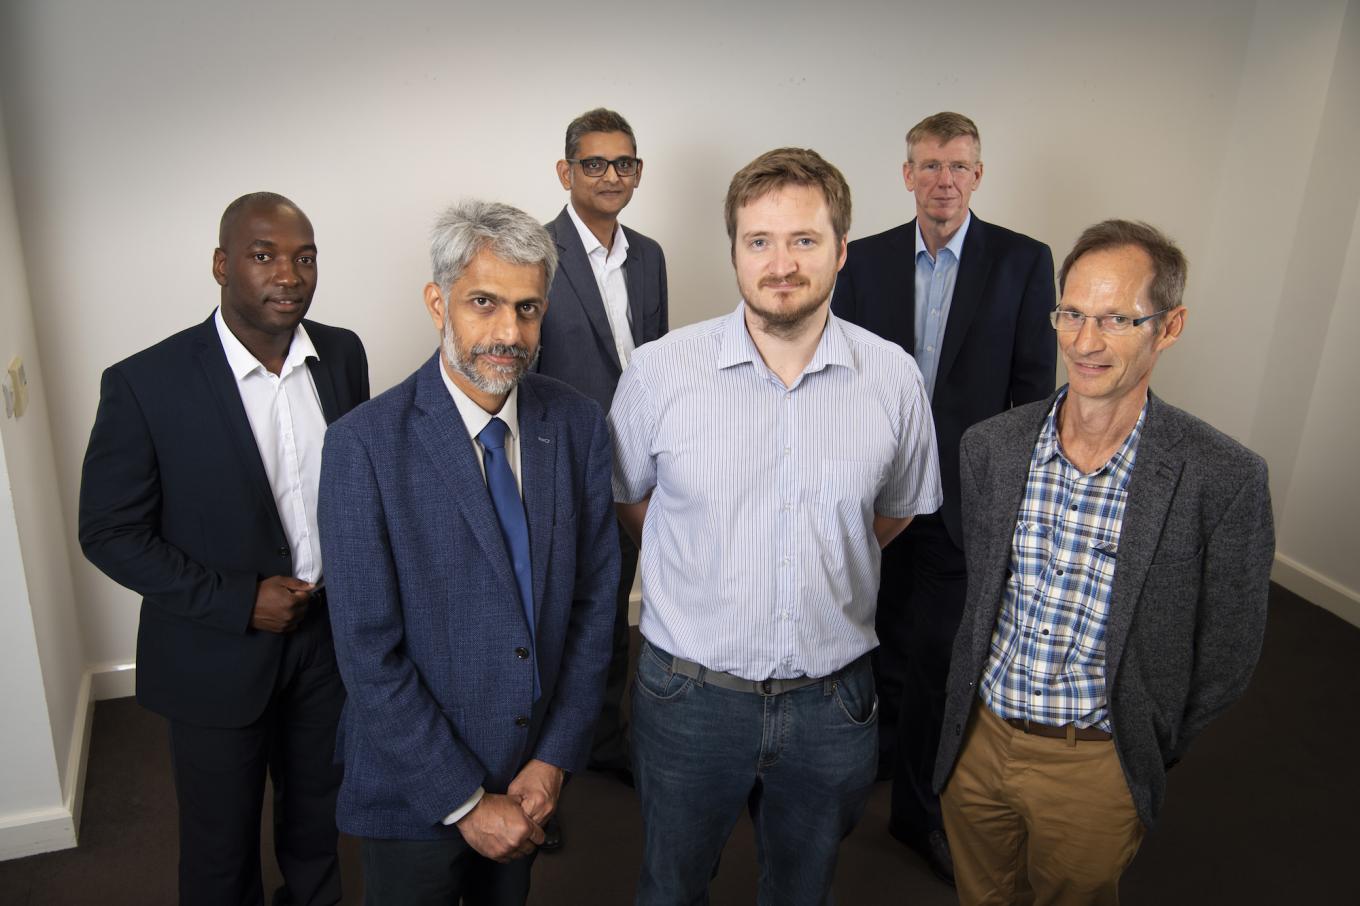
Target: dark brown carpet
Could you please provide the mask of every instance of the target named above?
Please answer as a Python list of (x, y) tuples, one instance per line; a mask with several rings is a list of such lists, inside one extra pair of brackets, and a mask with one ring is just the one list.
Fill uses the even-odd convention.
[[(1244, 699), (1206, 733), (1169, 777), (1168, 804), (1160, 827), (1149, 836), (1124, 881), (1124, 903), (1157, 906), (1184, 904), (1339, 904), (1360, 902), (1353, 867), (1360, 851), (1360, 781), (1357, 774), (1360, 728), (1355, 719), (1360, 698), (1360, 630), (1276, 587), (1264, 655), (1251, 688)], [(17, 906), (173, 904), (176, 853), (175, 818), (164, 721), (127, 699), (101, 702), (96, 711), (79, 848), (0, 863), (0, 905)], [(640, 855), (640, 823), (632, 791), (603, 776), (587, 773), (575, 778), (564, 796), (565, 848), (539, 857), (534, 872), (534, 906), (606, 906), (630, 903)], [(934, 880), (921, 861), (886, 835), (888, 785), (880, 784), (858, 829), (843, 846), (836, 889), (839, 904), (935, 906), (954, 902), (953, 891)], [(713, 891), (713, 906), (746, 906), (754, 901), (755, 867), (749, 822), (742, 821), (727, 848)], [(361, 903), (357, 845), (342, 840), (348, 903)], [(278, 884), (277, 871), (266, 851), (266, 885)]]

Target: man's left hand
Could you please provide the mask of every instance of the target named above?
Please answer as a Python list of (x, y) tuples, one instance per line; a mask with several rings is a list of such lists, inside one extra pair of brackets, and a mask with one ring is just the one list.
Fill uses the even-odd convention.
[(543, 825), (555, 811), (565, 775), (562, 769), (537, 759), (531, 759), (521, 770), (508, 787), (507, 794), (520, 797), (520, 804), (527, 817), (539, 825)]

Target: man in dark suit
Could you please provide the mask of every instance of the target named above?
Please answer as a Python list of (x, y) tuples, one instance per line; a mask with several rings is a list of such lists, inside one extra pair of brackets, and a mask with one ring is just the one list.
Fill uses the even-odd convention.
[(978, 131), (973, 121), (957, 113), (936, 113), (909, 131), (903, 177), (916, 202), (916, 218), (905, 225), (852, 242), (832, 300), (834, 313), (899, 344), (916, 358), (931, 398), (945, 501), (939, 513), (918, 519), (884, 551), (876, 628), (881, 642), (875, 662), (883, 719), (880, 725), (880, 776), (893, 776), (889, 832), (922, 854), (938, 875), (949, 881), (952, 870), (937, 798), (931, 788), (951, 646), (962, 611), (966, 582), (959, 512), (958, 442), (968, 426), (1012, 407), (1046, 397), (1054, 389), (1055, 346), (1047, 319), (1054, 302), (1052, 255), (1046, 244), (973, 217), (968, 204), (983, 175)]
[[(546, 226), (558, 245), (559, 267), (549, 292), (552, 303), (542, 325), (542, 353), (537, 370), (568, 383), (609, 411), (618, 381), (635, 346), (658, 339), (668, 331), (666, 260), (658, 243), (620, 224), (618, 218), (640, 182), (642, 169), (632, 128), (620, 114), (599, 107), (576, 118), (567, 126), (564, 158), (556, 163), (557, 176), (571, 198), (557, 218)], [(589, 766), (632, 780), (622, 702), (627, 685), (629, 601), (639, 553), (626, 532), (620, 531), (621, 566), (611, 658), (602, 712), (595, 730)]]
[(1246, 688), (1263, 641), (1274, 539), (1266, 465), (1261, 458), (1203, 422), (1151, 395), (1148, 389), (1156, 359), (1183, 333), (1186, 261), (1173, 243), (1147, 224), (1108, 220), (1085, 231), (1061, 267), (1062, 302), (1052, 317), (1070, 384), (1045, 401), (1019, 407), (974, 427), (961, 439), (962, 511), (968, 563), (967, 606), (953, 652), (943, 738), (936, 772), (962, 903), (1116, 904), (1119, 878), (1162, 808), (1166, 771), (1182, 757), (1192, 740)]
[(557, 252), (545, 229), (522, 211), (500, 204), (465, 202), (442, 215), (432, 240), (433, 281), (425, 287), (425, 304), (442, 337), (441, 349), (408, 379), (333, 425), (327, 434), (321, 480), (320, 518), (338, 660), (348, 692), (338, 747), (346, 769), (337, 808), (340, 829), (361, 837), (368, 904), (523, 904), (528, 897), (530, 857), (543, 839), (541, 827), (554, 812), (565, 775), (583, 765), (600, 703), (618, 573), (618, 546), (611, 504), (609, 437), (599, 405), (554, 379), (531, 373)]
[(215, 315), (107, 369), (82, 474), (79, 537), (86, 556), (111, 578), (143, 595), (137, 650), (137, 697), (144, 706), (168, 717), (180, 824), (180, 900), (188, 905), (262, 903), (259, 831), (266, 768), (274, 787), (275, 852), (286, 884), (274, 896), (275, 904), (336, 904), (341, 897), (334, 812), (340, 770), (333, 765), (336, 726), (344, 696), (332, 648), (315, 508), (324, 427), (368, 397), (367, 365), (362, 345), (352, 332), (304, 320), (317, 285), (316, 247), (309, 219), (290, 200), (269, 192), (237, 198), (224, 212), (212, 270), (222, 294)]

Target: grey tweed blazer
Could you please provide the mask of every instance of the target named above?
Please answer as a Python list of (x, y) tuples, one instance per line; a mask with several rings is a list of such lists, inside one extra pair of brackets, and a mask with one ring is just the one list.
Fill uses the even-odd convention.
[[(1166, 770), (1182, 757), (1192, 739), (1245, 690), (1258, 658), (1264, 633), (1274, 537), (1266, 464), (1259, 456), (1195, 417), (1151, 395), (1136, 456), (1118, 550), (1105, 644), (1107, 687), (1114, 741), (1133, 800), (1144, 824), (1153, 827), (1164, 798)], [(968, 576), (967, 604), (953, 648), (942, 737), (934, 783), (941, 791), (953, 769), (987, 658), (1006, 583), (1014, 524), (1026, 483), (1033, 445), (1056, 394), (1045, 401), (1018, 407), (978, 424), (965, 433), (961, 445), (962, 513)]]

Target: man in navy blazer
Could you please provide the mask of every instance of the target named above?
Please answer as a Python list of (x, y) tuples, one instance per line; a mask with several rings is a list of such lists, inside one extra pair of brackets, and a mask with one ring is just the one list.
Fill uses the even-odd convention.
[[(556, 164), (557, 176), (571, 198), (556, 219), (545, 226), (556, 242), (560, 264), (548, 294), (552, 304), (542, 324), (542, 351), (537, 370), (570, 384), (609, 411), (616, 386), (634, 348), (662, 337), (669, 327), (665, 255), (657, 242), (619, 223), (618, 218), (640, 182), (642, 168), (632, 127), (619, 113), (598, 107), (574, 119), (566, 130), (564, 158)], [(639, 553), (626, 532), (620, 531), (621, 565), (611, 657), (603, 708), (596, 726), (589, 766), (627, 778), (632, 777), (622, 702), (627, 684), (629, 600)]]
[(959, 510), (959, 440), (969, 426), (1014, 406), (1045, 398), (1054, 387), (1056, 353), (1047, 313), (1055, 306), (1052, 254), (1046, 244), (973, 217), (968, 204), (983, 175), (978, 128), (968, 117), (946, 112), (927, 117), (908, 132), (904, 182), (915, 197), (917, 218), (905, 225), (852, 242), (831, 303), (837, 315), (897, 343), (916, 358), (931, 398), (945, 501), (939, 513), (918, 519), (883, 552), (877, 626), (881, 646), (875, 662), (883, 719), (880, 728), (880, 776), (894, 776), (889, 832), (922, 854), (937, 874), (948, 881), (952, 873), (937, 797), (931, 788), (952, 641), (962, 612), (966, 583)]
[(337, 808), (340, 829), (362, 838), (366, 896), (369, 904), (524, 903), (528, 893), (530, 856), (544, 837), (540, 826), (553, 814), (565, 775), (583, 765), (600, 703), (618, 573), (618, 545), (611, 503), (611, 455), (600, 406), (554, 379), (527, 372), (535, 355), (557, 251), (543, 227), (514, 207), (467, 201), (444, 212), (432, 242), (433, 281), (424, 289), (427, 308), (442, 337), (440, 350), (409, 378), (333, 425), (327, 435), (321, 478), (320, 518), (338, 660), (348, 693), (337, 750), (346, 770)]
[(169, 719), (180, 829), (179, 898), (185, 904), (255, 904), (263, 901), (259, 834), (266, 768), (273, 779), (275, 853), (286, 884), (273, 897), (278, 904), (339, 903), (341, 896), (334, 811), (340, 771), (333, 764), (336, 726), (344, 696), (332, 647), (317, 534), (315, 506), (324, 427), (369, 397), (364, 347), (352, 332), (303, 319), (317, 285), (317, 250), (310, 221), (290, 200), (273, 193), (254, 193), (235, 200), (223, 214), (212, 274), (221, 286), (221, 304), (214, 316), (106, 369), (82, 473), (78, 535), (87, 558), (111, 578), (143, 595), (137, 645), (137, 700)]

